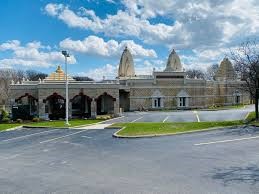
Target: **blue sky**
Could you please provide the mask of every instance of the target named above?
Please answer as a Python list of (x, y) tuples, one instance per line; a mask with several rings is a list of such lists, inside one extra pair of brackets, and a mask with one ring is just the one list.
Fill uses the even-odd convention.
[(7, 0), (1, 2), (0, 11), (0, 68), (10, 68), (33, 69), (48, 73), (52, 72), (59, 64), (63, 64), (64, 59), (60, 53), (61, 50), (66, 49), (71, 53), (69, 68), (70, 74), (86, 75), (100, 80), (104, 75), (108, 78), (115, 78), (120, 57), (125, 46), (129, 47), (134, 57), (136, 74), (150, 74), (153, 68), (161, 71), (165, 66), (167, 57), (172, 49), (176, 49), (186, 69), (191, 68), (200, 68), (205, 70), (208, 65), (220, 62), (224, 56), (228, 54), (230, 49), (235, 49), (242, 41), (257, 38), (259, 33), (259, 2), (254, 0), (194, 0), (187, 1), (177, 0), (123, 0), (119, 1), (113, 0), (69, 0), (65, 1), (59, 0)]

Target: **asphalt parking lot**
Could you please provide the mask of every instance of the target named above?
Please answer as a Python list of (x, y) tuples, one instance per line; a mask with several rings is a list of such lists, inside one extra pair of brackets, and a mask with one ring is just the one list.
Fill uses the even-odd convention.
[(239, 128), (225, 129), (206, 132), (164, 137), (133, 139), (121, 139), (112, 137), (115, 129), (92, 130), (58, 129), (24, 129), (0, 133), (0, 193), (120, 193), (237, 193), (259, 193), (259, 156), (258, 152), (259, 142), (259, 129), (251, 127), (241, 127)]
[(138, 112), (125, 112), (122, 117), (109, 121), (103, 123), (126, 122), (188, 122), (209, 121), (220, 121), (237, 120), (241, 120), (245, 118), (248, 113), (254, 110), (254, 105), (250, 105), (245, 108), (239, 109), (220, 110), (216, 111), (197, 110), (173, 111), (164, 112), (162, 111)]

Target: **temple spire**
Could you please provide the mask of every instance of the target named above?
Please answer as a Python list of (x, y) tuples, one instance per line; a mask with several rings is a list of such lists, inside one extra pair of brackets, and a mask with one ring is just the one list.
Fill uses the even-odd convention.
[(183, 70), (183, 68), (179, 57), (174, 49), (173, 49), (168, 58), (167, 64), (165, 70), (163, 71), (173, 71), (182, 72)]
[(118, 73), (118, 77), (130, 77), (135, 76), (135, 74), (133, 58), (127, 46), (126, 46), (122, 54), (120, 61)]

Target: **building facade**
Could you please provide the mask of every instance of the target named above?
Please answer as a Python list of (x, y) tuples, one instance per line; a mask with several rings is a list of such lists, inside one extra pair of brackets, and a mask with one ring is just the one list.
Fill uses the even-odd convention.
[[(174, 50), (170, 54), (164, 71), (158, 72), (154, 71), (152, 75), (136, 76), (135, 74), (133, 58), (128, 48), (125, 48), (121, 57), (117, 78), (113, 80), (93, 81), (76, 81), (72, 78), (68, 76), (69, 80), (69, 117), (96, 117), (96, 115), (109, 114), (117, 115), (122, 111), (148, 110), (204, 108), (215, 105), (224, 106), (224, 105), (247, 104), (250, 102), (250, 95), (239, 89), (242, 85), (242, 81), (238, 80), (232, 65), (226, 57), (221, 63), (214, 80), (189, 79), (183, 69), (180, 58)], [(65, 74), (59, 65), (56, 71), (43, 80), (33, 81), (24, 80), (20, 83), (11, 83), (11, 95), (10, 104), (15, 108), (22, 106), (28, 106), (29, 114), (38, 116), (45, 119), (57, 119), (65, 117)]]

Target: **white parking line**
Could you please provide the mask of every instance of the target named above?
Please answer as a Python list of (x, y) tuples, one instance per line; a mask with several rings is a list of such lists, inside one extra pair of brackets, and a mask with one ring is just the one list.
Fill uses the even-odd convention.
[(100, 124), (112, 121), (119, 119), (121, 119), (125, 117), (124, 115), (116, 118), (109, 119), (101, 122), (100, 123)]
[(144, 117), (140, 117), (136, 119), (132, 121), (130, 122), (133, 123), (143, 118)]
[(17, 157), (23, 155), (21, 154), (14, 154), (16, 155), (12, 155), (8, 157), (0, 158), (0, 161), (5, 160), (15, 159)]
[(6, 142), (10, 141), (24, 138), (33, 136), (37, 135), (51, 132), (59, 130), (62, 130), (60, 129), (53, 129), (55, 130), (50, 130), (37, 133), (35, 133), (27, 135), (17, 137), (3, 140), (0, 142)]
[(84, 138), (89, 138), (89, 139), (93, 137), (85, 136), (80, 136)]
[(193, 111), (193, 112), (196, 116), (198, 122), (200, 122), (200, 119), (197, 111)]
[(62, 139), (66, 137), (72, 136), (83, 132), (88, 130), (90, 129), (84, 129), (86, 130), (82, 130), (74, 133), (70, 133), (70, 134), (58, 137), (51, 139), (50, 139), (40, 142), (40, 144), (46, 143), (57, 140)]
[(259, 136), (255, 136), (253, 137), (242, 138), (234, 139), (226, 140), (216, 141), (203, 143), (193, 144), (196, 146), (207, 145), (211, 144), (226, 143), (230, 142), (241, 141), (246, 140), (255, 139), (259, 138)]
[(163, 123), (166, 122), (169, 117), (168, 115), (163, 121)]

